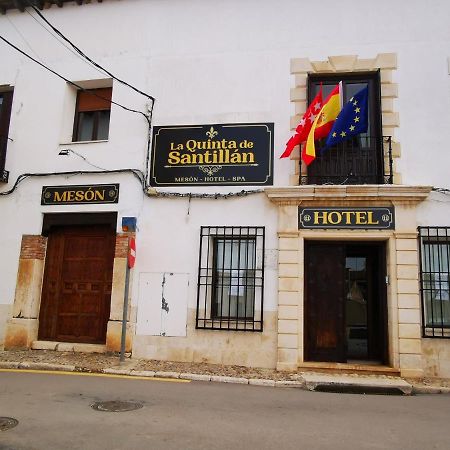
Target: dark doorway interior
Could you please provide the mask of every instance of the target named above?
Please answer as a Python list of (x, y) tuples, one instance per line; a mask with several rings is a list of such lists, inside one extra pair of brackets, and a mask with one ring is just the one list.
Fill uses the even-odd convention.
[(315, 242), (311, 241), (305, 245), (305, 360), (337, 362), (369, 361), (376, 363), (387, 363), (387, 321), (385, 276), (386, 272), (385, 243)]
[(109, 317), (115, 244), (115, 231), (110, 223), (105, 224), (75, 225), (64, 224), (60, 225), (54, 224), (48, 229), (48, 240), (39, 321), (39, 339), (71, 342), (104, 344), (106, 340), (106, 330)]

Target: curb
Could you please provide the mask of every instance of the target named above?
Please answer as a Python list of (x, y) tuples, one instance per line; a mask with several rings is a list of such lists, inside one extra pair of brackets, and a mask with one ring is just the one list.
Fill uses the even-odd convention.
[(413, 390), (412, 393), (415, 394), (419, 395), (426, 394), (450, 394), (450, 388), (444, 387), (423, 386), (413, 386)]
[[(300, 388), (304, 390), (310, 390), (303, 378), (297, 381), (291, 380), (278, 380), (251, 378), (225, 376), (191, 373), (155, 371), (151, 371), (117, 368), (107, 368), (96, 371), (73, 365), (21, 361), (17, 362), (0, 361), (0, 369), (14, 369), (75, 372), (86, 372), (110, 374), (129, 376), (131, 377), (135, 376), (153, 378), (184, 379), (184, 380), (214, 382), (234, 384), (242, 384), (256, 386), (276, 387), (287, 388)], [(417, 385), (413, 385), (412, 394), (450, 394), (450, 387), (441, 387)]]

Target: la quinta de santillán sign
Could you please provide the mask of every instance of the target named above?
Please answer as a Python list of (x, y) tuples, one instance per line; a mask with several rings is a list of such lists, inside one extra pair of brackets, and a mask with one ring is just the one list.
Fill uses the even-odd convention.
[(273, 181), (273, 157), (274, 123), (247, 123), (245, 124), (228, 124), (169, 126), (156, 126), (153, 130), (151, 175), (150, 182), (151, 186), (237, 185), (271, 185)]

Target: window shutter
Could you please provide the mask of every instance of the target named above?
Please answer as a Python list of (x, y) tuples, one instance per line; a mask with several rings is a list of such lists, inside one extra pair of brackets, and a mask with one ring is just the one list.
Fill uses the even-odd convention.
[(80, 112), (96, 111), (105, 110), (110, 110), (111, 106), (112, 88), (104, 88), (100, 89), (94, 89), (86, 91), (79, 91), (78, 96), (77, 111)]

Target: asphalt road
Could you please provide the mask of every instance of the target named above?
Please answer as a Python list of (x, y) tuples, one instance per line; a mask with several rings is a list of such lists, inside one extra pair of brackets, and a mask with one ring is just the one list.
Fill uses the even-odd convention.
[[(0, 376), (0, 417), (15, 417), (20, 423), (14, 428), (0, 432), (0, 450), (59, 450), (172, 449), (176, 450), (251, 449), (409, 449), (450, 449), (450, 396), (436, 395), (407, 397), (342, 394), (307, 392), (297, 388), (278, 388), (203, 382), (174, 382), (98, 376), (66, 375), (9, 372), (1, 371)], [(144, 404), (142, 409), (126, 412), (100, 412), (90, 408), (93, 402), (110, 400), (133, 401)]]

